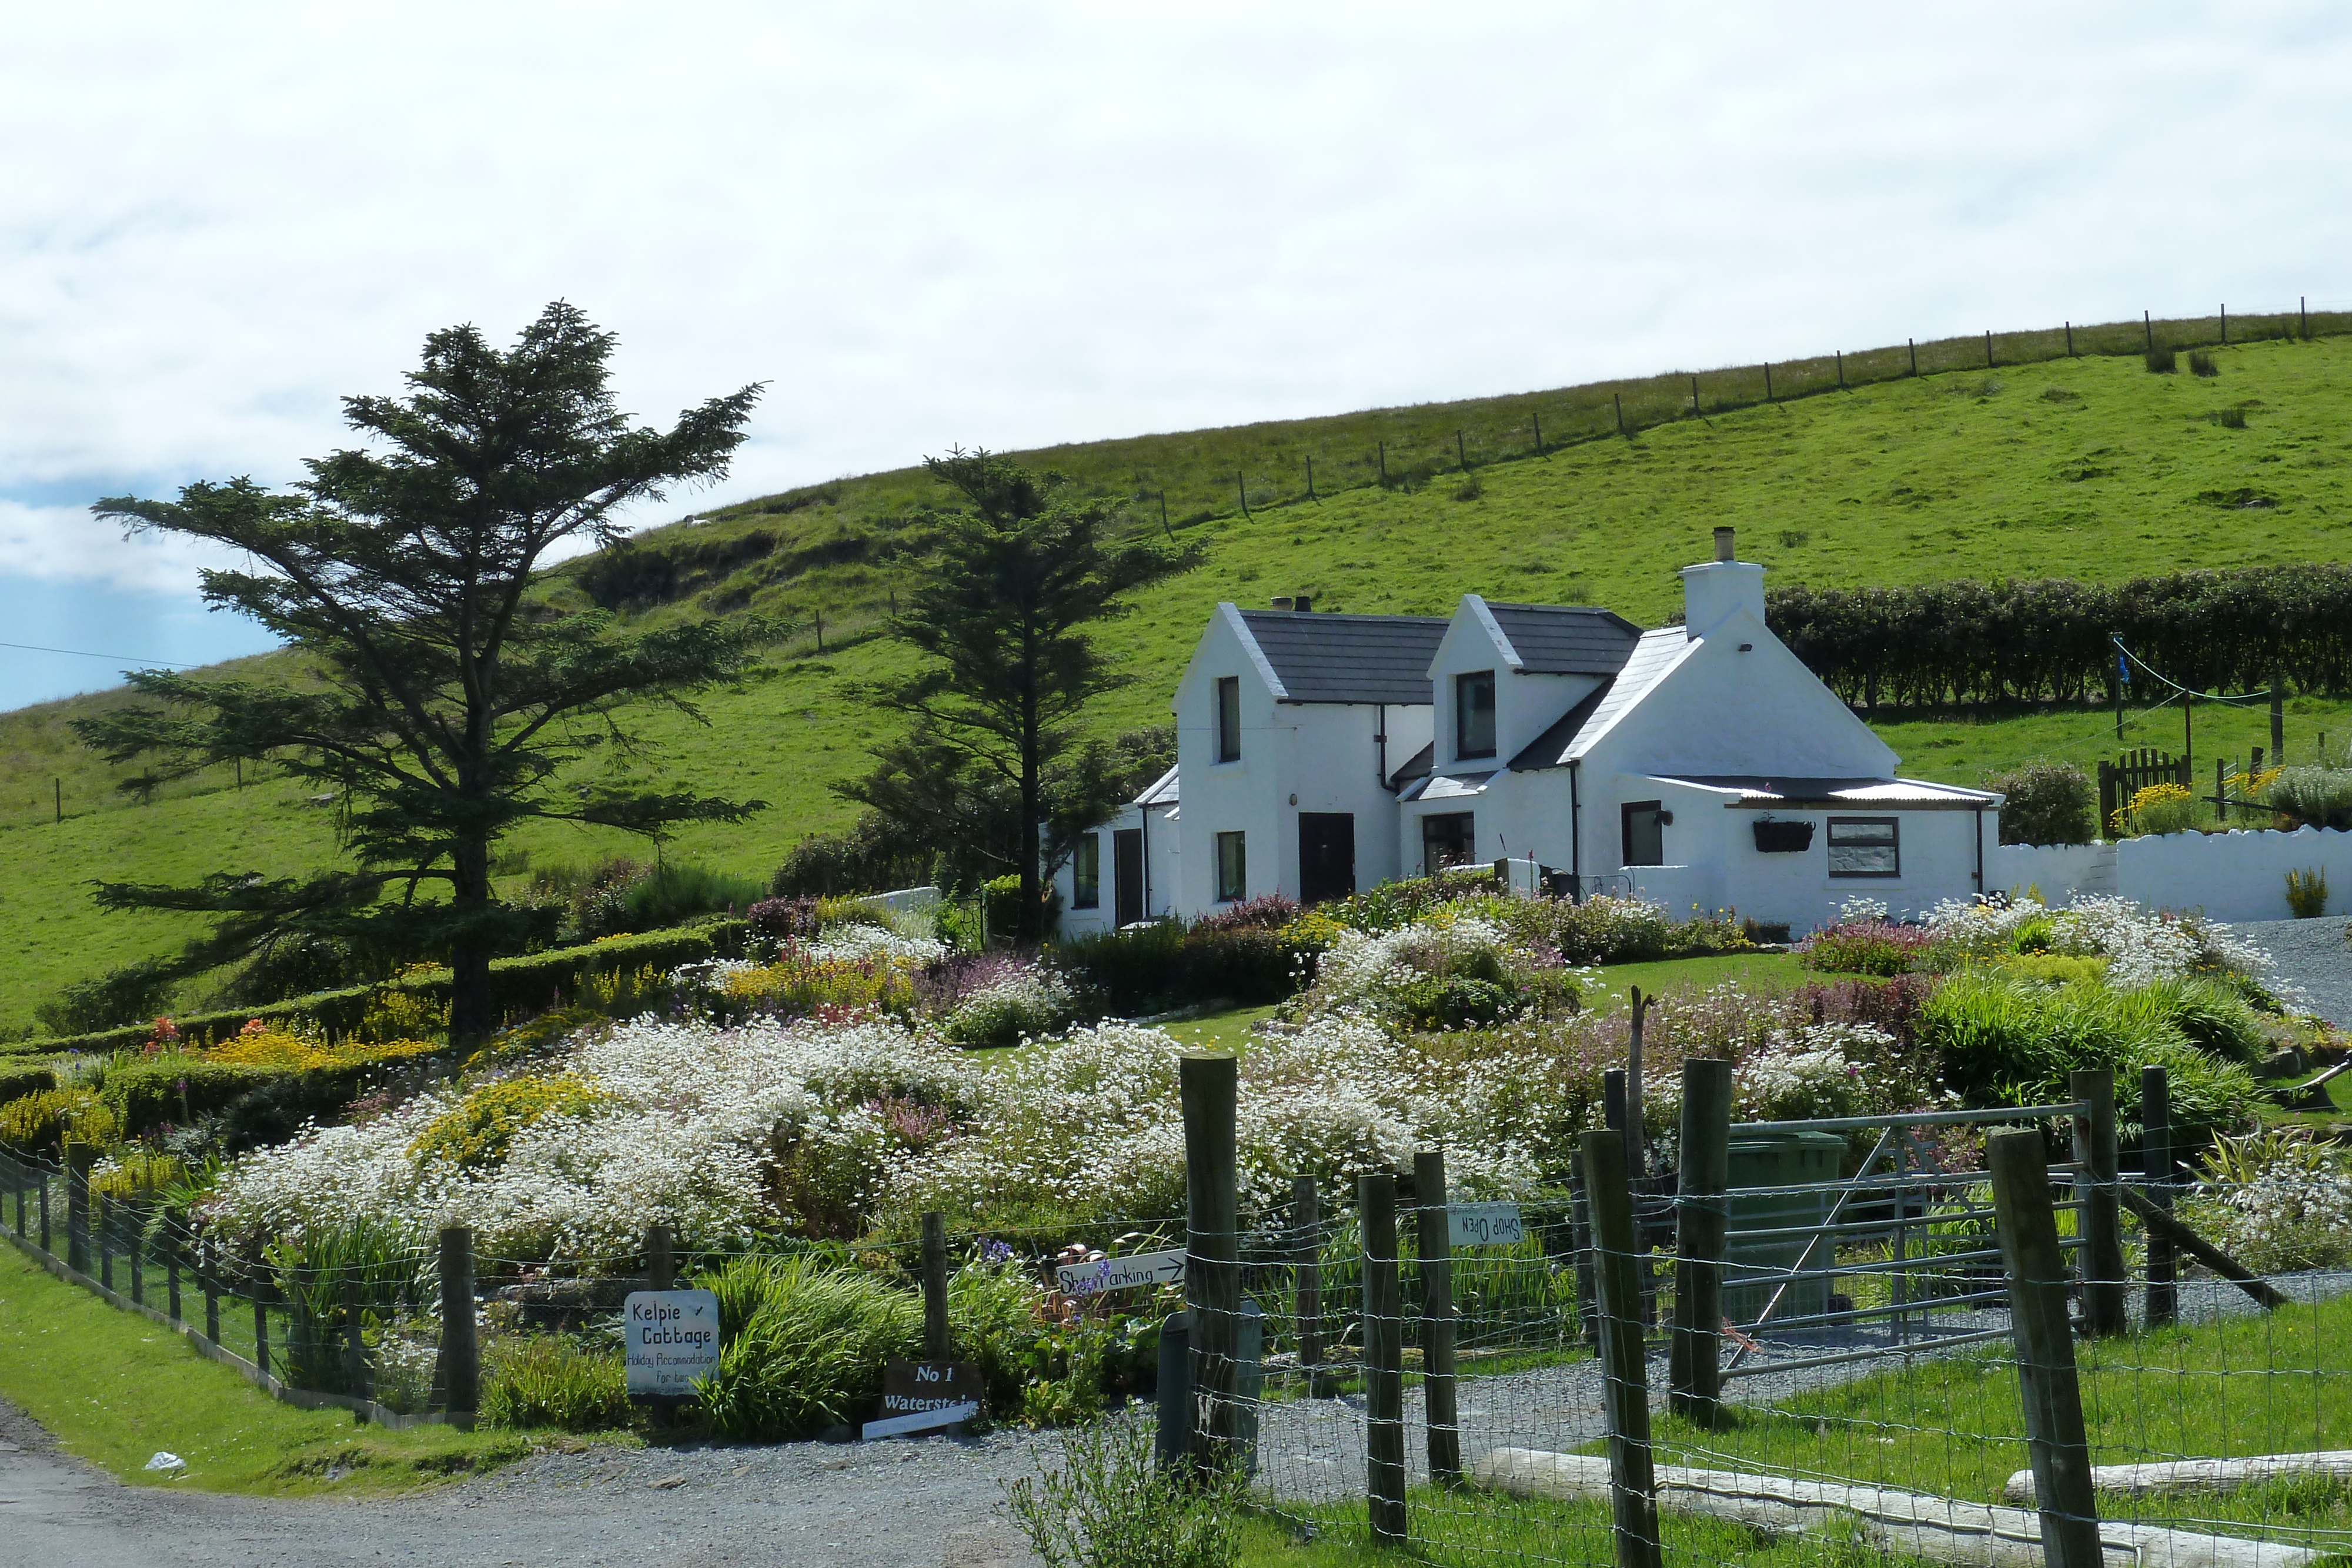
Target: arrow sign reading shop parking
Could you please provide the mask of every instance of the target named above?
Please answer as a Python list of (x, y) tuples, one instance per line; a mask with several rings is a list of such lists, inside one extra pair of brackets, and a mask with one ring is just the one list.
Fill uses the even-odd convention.
[(1184, 1279), (1186, 1250), (1177, 1249), (1062, 1265), (1055, 1270), (1061, 1292), (1074, 1296), (1083, 1296), (1146, 1286), (1181, 1285)]

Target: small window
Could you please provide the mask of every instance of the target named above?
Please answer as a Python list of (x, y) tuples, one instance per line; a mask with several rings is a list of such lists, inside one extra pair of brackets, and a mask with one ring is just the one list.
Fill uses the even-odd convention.
[(1422, 820), (1424, 874), (1433, 875), (1444, 867), (1470, 863), (1475, 856), (1475, 813), (1463, 812), (1425, 815)]
[(1457, 674), (1454, 684), (1456, 731), (1456, 758), (1464, 758), (1492, 757), (1496, 752), (1495, 676), (1491, 671)]
[(1900, 875), (1898, 818), (1846, 818), (1832, 817), (1827, 820), (1829, 874), (1832, 877), (1896, 877)]
[(1221, 763), (1239, 760), (1242, 754), (1240, 681), (1236, 675), (1218, 679), (1216, 685), (1217, 750), (1216, 760)]
[(1218, 902), (1237, 902), (1247, 898), (1245, 834), (1241, 831), (1225, 831), (1215, 834), (1217, 891), (1216, 897)]
[(1625, 803), (1622, 808), (1622, 863), (1626, 866), (1654, 866), (1665, 864), (1662, 834), (1665, 818), (1660, 800)]
[(1099, 907), (1100, 860), (1100, 841), (1097, 834), (1088, 833), (1077, 840), (1073, 855), (1073, 887), (1072, 908), (1076, 909), (1094, 909)]

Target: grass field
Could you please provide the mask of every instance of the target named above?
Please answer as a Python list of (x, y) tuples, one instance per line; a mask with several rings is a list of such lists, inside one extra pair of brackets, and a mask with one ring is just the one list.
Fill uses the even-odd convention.
[[(1705, 556), (1713, 523), (1738, 524), (1743, 553), (1787, 580), (1831, 585), (2036, 573), (2112, 579), (2179, 568), (2341, 559), (2352, 501), (2352, 338), (2255, 342), (2217, 350), (2220, 376), (2150, 375), (2135, 357), (2085, 358), (1927, 375), (1786, 402), (1706, 413), (1531, 456), (1500, 440), (1467, 444), (1477, 483), (1441, 473), (1407, 486), (1342, 489), (1313, 501), (1277, 486), (1238, 508), (1172, 507), (1173, 532), (1207, 546), (1205, 566), (1146, 595), (1115, 637), (1139, 681), (1100, 704), (1095, 720), (1106, 732), (1164, 720), (1171, 686), (1213, 604), (1307, 591), (1333, 611), (1444, 612), (1467, 590), (1503, 599), (1601, 603), (1651, 624), (1679, 605), (1676, 568)], [(763, 874), (801, 835), (850, 820), (825, 785), (862, 769), (874, 725), (849, 689), (904, 658), (874, 634), (901, 571), (889, 554), (932, 486), (901, 473), (820, 487), (641, 535), (628, 549), (664, 593), (631, 599), (628, 570), (570, 569), (553, 596), (583, 604), (592, 588), (643, 623), (747, 609), (796, 618), (803, 627), (759, 683), (709, 698), (707, 727), (664, 710), (643, 716), (652, 782), (771, 802), (751, 823), (682, 831), (667, 852)], [(0, 1026), (20, 1024), (57, 985), (159, 950), (183, 928), (152, 917), (100, 916), (87, 903), (93, 877), (165, 882), (221, 869), (290, 872), (332, 854), (333, 822), (281, 777), (236, 785), (226, 770), (166, 787), (146, 806), (115, 789), (124, 774), (75, 746), (64, 721), (119, 695), (45, 705), (0, 716), (0, 899), (13, 961), (0, 977)], [(1878, 715), (1879, 727), (1917, 776), (1961, 783), (2033, 755), (2091, 761), (2116, 744), (2104, 710), (2040, 709), (2024, 713)], [(1099, 490), (1116, 490), (1115, 446), (1133, 470), (1128, 494), (1167, 488), (1253, 441), (1272, 453), (1286, 425), (1107, 444), (1053, 455)], [(551, 826), (517, 834), (505, 862), (510, 874), (643, 848), (612, 832)], [(2268, 743), (2265, 715), (2200, 707), (2196, 719), (2199, 764)], [(1348, 443), (1370, 444), (1408, 413), (1425, 434), (1444, 412), (1416, 409), (1313, 422), (1327, 477)], [(2352, 739), (2352, 703), (2303, 695), (2289, 705), (2289, 752), (2309, 748), (2322, 731)], [(2178, 709), (2133, 724), (2124, 744), (2179, 747)], [(2250, 490), (2275, 503), (2251, 511), (2202, 498)], [(2206, 417), (2228, 406), (2248, 410), (2246, 427), (2227, 430)], [(1158, 526), (1157, 499), (1137, 512), (1139, 526)], [(53, 779), (68, 816), (54, 823)]]
[[(2352, 1373), (2352, 1299), (2078, 1346), (2084, 1410), (2094, 1465), (2314, 1451), (2352, 1446), (2352, 1401), (2343, 1397)], [(1870, 1482), (1963, 1500), (1998, 1502), (2008, 1477), (2029, 1464), (2015, 1364), (2000, 1354), (1930, 1359), (1780, 1402), (1773, 1410), (1735, 1410), (1724, 1427), (1709, 1431), (1663, 1413), (1653, 1418), (1656, 1462)], [(1439, 1564), (1507, 1561), (1603, 1564), (1612, 1562), (1607, 1507), (1421, 1490), (1408, 1500), (1416, 1558)], [(2130, 1500), (2103, 1493), (2101, 1517), (2221, 1532), (2258, 1527), (2291, 1542), (2298, 1531), (2328, 1531), (2316, 1543), (2341, 1552), (2352, 1536), (2352, 1487), (2312, 1481), (2275, 1481), (2230, 1493)], [(1766, 1541), (1728, 1524), (1666, 1515), (1661, 1524), (1668, 1563), (1849, 1563), (1883, 1559), (1834, 1540)], [(1335, 1568), (1397, 1560), (1363, 1544), (1362, 1507), (1318, 1511), (1323, 1538), (1302, 1545), (1294, 1528), (1271, 1519), (1253, 1525), (1244, 1559), (1255, 1568)], [(1485, 1396), (1472, 1384), (1462, 1390), (1465, 1405)]]
[[(529, 1454), (529, 1442), (508, 1432), (473, 1434), (436, 1426), (395, 1432), (357, 1424), (345, 1413), (303, 1411), (270, 1399), (232, 1372), (199, 1356), (176, 1334), (51, 1277), (10, 1245), (0, 1245), (0, 1395), (48, 1429), (65, 1450), (130, 1483), (278, 1495), (390, 1491), (486, 1470)], [(177, 1481), (143, 1470), (157, 1451), (176, 1452), (189, 1467)]]

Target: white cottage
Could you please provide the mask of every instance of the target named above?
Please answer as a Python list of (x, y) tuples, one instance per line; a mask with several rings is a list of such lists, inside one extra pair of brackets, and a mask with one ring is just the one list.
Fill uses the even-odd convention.
[[(1716, 529), (1717, 559), (1685, 569), (1685, 623), (1644, 632), (1610, 612), (1587, 607), (1498, 604), (1466, 595), (1451, 618), (1335, 615), (1219, 606), (1176, 691), (1179, 766), (1144, 798), (1165, 802), (1150, 843), (1140, 801), (1102, 835), (1141, 857), (1133, 881), (1168, 890), (1169, 912), (1189, 916), (1272, 892), (1311, 902), (1445, 865), (1509, 859), (1538, 862), (1565, 894), (1637, 893), (1674, 908), (1733, 909), (1759, 921), (1810, 930), (1858, 894), (1904, 912), (1983, 890), (2000, 796), (1896, 777), (1897, 757), (1765, 627), (1761, 567), (1736, 560), (1728, 528)], [(1064, 868), (1065, 905), (1076, 915), (1084, 881)]]

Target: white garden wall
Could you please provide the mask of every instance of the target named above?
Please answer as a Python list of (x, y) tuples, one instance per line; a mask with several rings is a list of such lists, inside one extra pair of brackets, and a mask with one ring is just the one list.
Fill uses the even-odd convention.
[(2047, 902), (2063, 904), (2072, 894), (2118, 894), (2147, 907), (2200, 911), (2218, 920), (2239, 921), (2288, 918), (2284, 880), (2289, 870), (2323, 872), (2330, 885), (2327, 914), (2352, 912), (2352, 831), (2305, 828), (2289, 832), (2264, 830), (2210, 834), (2186, 832), (2080, 846), (2000, 846), (1988, 860), (1988, 884), (2019, 893), (2037, 883)]

